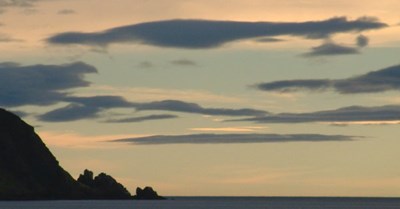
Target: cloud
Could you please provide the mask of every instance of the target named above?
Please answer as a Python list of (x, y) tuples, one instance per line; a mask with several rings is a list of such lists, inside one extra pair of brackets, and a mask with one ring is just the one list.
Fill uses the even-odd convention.
[(43, 0), (0, 0), (0, 14), (4, 12), (7, 9), (5, 8), (18, 7), (28, 9), (34, 7), (34, 5), (38, 2)]
[(132, 123), (143, 122), (152, 120), (156, 120), (171, 119), (177, 118), (179, 117), (175, 115), (165, 114), (159, 114), (155, 115), (151, 115), (139, 117), (134, 117), (119, 119), (110, 119), (105, 121), (105, 122), (110, 123)]
[(243, 126), (241, 127), (218, 127), (200, 128), (193, 128), (189, 129), (192, 131), (211, 132), (231, 132), (229, 133), (236, 132), (254, 132), (262, 130), (267, 129), (267, 127), (257, 126)]
[(78, 103), (87, 106), (102, 108), (113, 108), (117, 107), (119, 108), (128, 107), (132, 107), (132, 103), (131, 103), (127, 101), (122, 97), (118, 96), (93, 96), (91, 97), (68, 97), (63, 100), (66, 101), (75, 103)]
[(176, 65), (181, 66), (197, 66), (197, 63), (191, 60), (185, 59), (179, 59), (177, 60), (173, 60), (169, 63)]
[(339, 141), (353, 141), (356, 137), (352, 136), (336, 135), (306, 134), (278, 135), (280, 134), (195, 134), (193, 135), (160, 135), (144, 137), (132, 138), (128, 138), (113, 140), (110, 142), (126, 142), (131, 143), (135, 145), (156, 145), (179, 144), (232, 144), (255, 143), (271, 143), (294, 142), (316, 142)]
[(153, 63), (148, 61), (142, 61), (144, 62), (140, 62), (137, 66), (138, 68), (145, 69), (150, 69), (155, 67)]
[(23, 117), (25, 117), (30, 115), (31, 114), (24, 111), (16, 110), (7, 110), (10, 111), (15, 114), (22, 118)]
[(90, 82), (83, 79), (86, 74), (97, 72), (96, 68), (83, 62), (78, 62), (61, 65), (34, 65), (22, 66), (17, 63), (5, 62), (7, 63), (0, 63), (0, 99), (0, 106), (7, 106), (38, 105), (51, 105), (63, 100), (68, 94), (67, 90), (79, 87), (85, 87), (90, 85)]
[(41, 0), (0, 0), (0, 8), (3, 7), (31, 7), (35, 5), (33, 4)]
[(8, 42), (20, 42), (23, 40), (13, 38), (6, 34), (0, 33), (0, 42), (5, 42), (3, 43)]
[(390, 124), (390, 122), (396, 122), (396, 123), (400, 121), (400, 105), (388, 105), (386, 106), (369, 107), (357, 106), (353, 106), (341, 108), (333, 110), (319, 111), (315, 112), (301, 113), (287, 113), (273, 114), (266, 116), (235, 120), (230, 121), (251, 121), (261, 123), (298, 123), (319, 122), (323, 122), (343, 124)]
[(57, 34), (47, 39), (47, 43), (64, 45), (73, 44), (104, 47), (116, 43), (133, 43), (163, 47), (169, 47), (195, 49), (219, 47), (228, 43), (245, 39), (264, 38), (284, 35), (297, 36), (313, 39), (317, 39), (326, 38), (338, 33), (358, 32), (386, 27), (387, 25), (373, 18), (367, 18), (365, 17), (354, 20), (349, 20), (345, 17), (337, 17), (321, 21), (297, 22), (246, 22), (226, 21), (204, 20), (172, 20), (148, 22), (125, 26), (108, 29), (104, 31), (90, 33), (76, 32), (68, 32)]
[(62, 15), (67, 15), (76, 14), (76, 11), (71, 9), (62, 9), (64, 10), (59, 10), (57, 13), (57, 14)]
[(319, 46), (311, 48), (311, 52), (310, 52), (303, 54), (303, 55), (307, 57), (322, 56), (341, 55), (355, 54), (359, 54), (360, 53), (358, 48), (356, 47), (352, 47), (340, 45), (333, 42), (326, 42)]
[(113, 108), (123, 108), (132, 107), (131, 103), (125, 100), (124, 98), (116, 96), (95, 96), (91, 97), (67, 97), (63, 98), (63, 101), (70, 102), (67, 106), (53, 110), (44, 114), (38, 116), (38, 120), (49, 122), (64, 122), (80, 120), (85, 119), (89, 119), (98, 118), (103, 111)]
[(392, 90), (400, 90), (400, 65), (396, 65), (361, 75), (352, 77), (345, 79), (338, 79), (334, 80), (326, 79), (293, 80), (276, 81), (267, 83), (256, 84), (258, 85), (254, 86), (260, 90), (267, 91), (290, 92), (298, 91), (303, 90), (318, 91), (329, 90), (331, 89), (339, 93), (344, 94), (371, 93), (382, 92)]
[(61, 108), (51, 111), (39, 116), (38, 117), (39, 120), (49, 122), (62, 122), (73, 121), (83, 119), (97, 118), (98, 114), (101, 110), (101, 108), (97, 107), (93, 107), (80, 104), (77, 104), (73, 103)]
[[(195, 103), (191, 103), (175, 100), (168, 100), (143, 103), (138, 103), (130, 102), (119, 96), (104, 96), (82, 97), (65, 96), (59, 101), (69, 102), (68, 106), (53, 110), (37, 117), (39, 120), (49, 122), (63, 122), (87, 119), (99, 118), (104, 111), (114, 108), (133, 108), (139, 111), (147, 111), (152, 110), (163, 111), (182, 112), (187, 113), (208, 115), (239, 116), (255, 116), (266, 115), (265, 111), (250, 109), (208, 108), (204, 108)], [(147, 120), (163, 119), (172, 118), (176, 118), (176, 116), (170, 115), (151, 115), (151, 116), (127, 118), (126, 119), (106, 121), (107, 122), (139, 122)]]
[(276, 38), (268, 37), (263, 37), (265, 38), (260, 38), (256, 40), (258, 42), (265, 43), (276, 42), (280, 42), (285, 40)]
[(153, 110), (159, 110), (179, 112), (209, 115), (232, 116), (249, 116), (264, 115), (268, 113), (265, 111), (259, 110), (246, 108), (240, 109), (216, 108), (205, 108), (195, 103), (191, 103), (175, 100), (164, 100), (162, 101), (158, 101), (146, 103), (137, 103), (133, 104), (138, 111)]
[(360, 54), (360, 50), (364, 47), (366, 47), (369, 43), (369, 38), (363, 35), (360, 35), (356, 37), (356, 38), (354, 46), (347, 46), (339, 44), (336, 43), (328, 39), (324, 43), (319, 46), (311, 48), (311, 52), (305, 53), (302, 55), (308, 57), (321, 56), (328, 56), (343, 55), (356, 54)]
[(369, 38), (363, 35), (359, 35), (356, 39), (356, 45), (359, 47), (366, 47), (369, 43)]

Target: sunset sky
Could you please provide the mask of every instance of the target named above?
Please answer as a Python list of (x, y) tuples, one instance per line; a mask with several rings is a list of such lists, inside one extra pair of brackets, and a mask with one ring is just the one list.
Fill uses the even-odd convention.
[(0, 106), (16, 113), (32, 125), (66, 170), (76, 177), (86, 168), (112, 175), (132, 192), (139, 186), (153, 186), (161, 195), (210, 196), (400, 196), (400, 128), (400, 1), (396, 0), (280, 0), (200, 0), (0, 0)]

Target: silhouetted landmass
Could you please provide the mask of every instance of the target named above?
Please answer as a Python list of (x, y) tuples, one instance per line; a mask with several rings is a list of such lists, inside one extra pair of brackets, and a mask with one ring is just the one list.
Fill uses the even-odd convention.
[(161, 200), (165, 199), (165, 198), (158, 195), (156, 191), (154, 191), (152, 187), (146, 187), (143, 189), (142, 189), (139, 187), (137, 187), (136, 192), (136, 196), (135, 194), (134, 199), (141, 200)]
[(59, 163), (39, 137), (34, 131), (34, 128), (23, 121), (17, 116), (5, 110), (0, 108), (0, 200), (49, 200), (72, 199), (135, 199), (126, 189), (126, 188), (109, 175), (102, 173), (93, 178), (93, 174), (90, 170), (85, 170), (84, 174), (79, 177), (78, 181), (74, 179), (71, 175), (60, 166)]

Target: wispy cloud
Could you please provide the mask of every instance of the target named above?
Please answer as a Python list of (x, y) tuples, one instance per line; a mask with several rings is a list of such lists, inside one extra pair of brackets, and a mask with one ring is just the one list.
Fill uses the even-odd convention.
[(207, 115), (216, 115), (235, 116), (264, 115), (268, 113), (266, 111), (247, 108), (240, 109), (220, 108), (206, 108), (199, 105), (195, 103), (191, 103), (175, 100), (165, 100), (161, 101), (158, 101), (146, 103), (138, 103), (134, 104), (135, 108), (139, 111), (152, 110), (159, 110), (179, 112), (189, 113), (193, 113)]
[(262, 38), (256, 39), (257, 42), (266, 43), (278, 42), (285, 41), (282, 39), (275, 38), (269, 37), (266, 37)]
[(7, 42), (21, 42), (24, 40), (14, 38), (6, 34), (0, 33), (0, 42), (6, 43)]
[(312, 39), (325, 39), (337, 33), (358, 32), (386, 27), (386, 24), (378, 21), (374, 18), (363, 17), (355, 20), (349, 20), (344, 17), (336, 17), (329, 19), (320, 21), (298, 22), (245, 22), (227, 21), (205, 20), (172, 20), (149, 22), (113, 28), (98, 32), (91, 33), (77, 32), (66, 32), (55, 35), (47, 39), (48, 43), (55, 44), (66, 45), (73, 44), (104, 47), (116, 43), (133, 43), (164, 47), (186, 48), (193, 49), (218, 47), (231, 42), (245, 39), (264, 38), (284, 35), (297, 36)]
[(57, 14), (62, 15), (69, 15), (76, 14), (76, 11), (71, 9), (61, 9), (63, 10), (59, 10), (57, 13)]
[(192, 131), (211, 132), (231, 132), (229, 133), (236, 132), (254, 132), (267, 129), (267, 127), (257, 126), (241, 126), (239, 127), (217, 127), (199, 128), (193, 128), (189, 129)]
[(0, 13), (3, 13), (7, 8), (16, 7), (24, 8), (29, 10), (29, 8), (31, 8), (38, 2), (43, 0), (0, 0)]
[(145, 69), (149, 69), (154, 68), (154, 64), (151, 62), (147, 61), (144, 61), (140, 62), (137, 66), (138, 68)]
[(39, 0), (0, 0), (0, 8), (3, 7), (31, 7), (37, 2), (41, 0)]
[[(137, 111), (148, 111), (152, 110), (161, 111), (179, 112), (196, 114), (211, 115), (234, 116), (255, 116), (264, 115), (267, 113), (261, 110), (251, 109), (243, 108), (245, 109), (215, 108), (205, 108), (195, 103), (191, 103), (175, 100), (168, 100), (152, 102), (136, 103), (127, 101), (125, 98), (117, 96), (103, 96), (81, 97), (76, 97), (71, 96), (62, 98), (62, 101), (71, 103), (64, 107), (56, 109), (38, 116), (38, 119), (42, 121), (53, 122), (63, 122), (87, 119), (99, 118), (103, 112), (113, 108), (131, 108)], [(113, 121), (115, 122), (142, 122), (148, 120), (173, 118), (176, 116), (168, 115), (154, 115), (140, 118), (135, 117), (118, 120)]]
[(352, 141), (358, 138), (353, 136), (335, 135), (307, 134), (294, 134), (290, 135), (268, 134), (195, 134), (193, 135), (163, 135), (143, 137), (133, 138), (128, 138), (113, 140), (110, 142), (126, 142), (131, 143), (137, 145), (155, 145), (178, 144), (231, 144), (254, 143), (271, 143), (294, 142), (316, 142), (339, 141)]
[(365, 74), (344, 79), (321, 79), (299, 80), (289, 80), (277, 81), (266, 83), (257, 84), (256, 87), (260, 90), (267, 91), (290, 92), (305, 90), (316, 91), (333, 90), (339, 93), (344, 94), (371, 93), (382, 92), (392, 90), (400, 90), (400, 65), (393, 66), (382, 69)]
[(176, 65), (181, 66), (197, 66), (197, 63), (194, 61), (187, 59), (179, 59), (177, 60), (173, 60), (169, 63)]
[(287, 113), (273, 114), (266, 116), (260, 117), (256, 117), (244, 119), (232, 120), (230, 121), (251, 121), (261, 123), (297, 123), (320, 122), (326, 122), (334, 124), (389, 124), (394, 122), (397, 123), (400, 121), (400, 105), (386, 105), (388, 106), (369, 107), (357, 106), (353, 106), (341, 108), (333, 110), (319, 111), (315, 112), (299, 113)]
[(169, 114), (158, 114), (154, 115), (150, 115), (137, 117), (131, 117), (119, 119), (109, 119), (104, 122), (111, 123), (133, 123), (150, 121), (167, 119), (171, 119), (178, 118), (178, 116)]

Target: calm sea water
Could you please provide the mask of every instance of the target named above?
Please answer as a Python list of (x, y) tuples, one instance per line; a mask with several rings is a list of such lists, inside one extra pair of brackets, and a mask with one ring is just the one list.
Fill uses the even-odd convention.
[(0, 202), (0, 209), (400, 209), (400, 198), (300, 198), (278, 197), (173, 197), (168, 200), (162, 201), (44, 201)]

